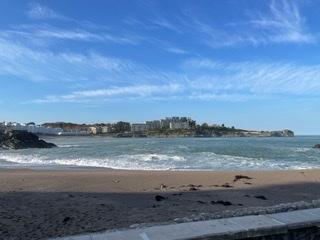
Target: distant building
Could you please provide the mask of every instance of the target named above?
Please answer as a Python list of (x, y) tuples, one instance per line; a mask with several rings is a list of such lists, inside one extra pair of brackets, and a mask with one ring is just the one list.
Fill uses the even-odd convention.
[(4, 129), (7, 130), (12, 130), (25, 131), (37, 134), (50, 135), (59, 135), (59, 133), (63, 132), (63, 129), (59, 128), (50, 128), (36, 125), (33, 123), (26, 124), (22, 124), (14, 122), (7, 122), (9, 123), (4, 123)]
[(190, 129), (190, 126), (188, 122), (170, 122), (170, 129), (176, 130), (177, 129), (183, 129), (187, 130), (185, 129)]
[(194, 128), (196, 125), (196, 121), (193, 120), (189, 117), (179, 117), (173, 116), (175, 117), (166, 117), (165, 119), (161, 119), (160, 122), (160, 124), (161, 128), (172, 129), (187, 129)]
[(150, 130), (156, 130), (161, 128), (161, 124), (160, 120), (156, 120), (152, 121), (146, 121), (147, 129)]
[(5, 130), (5, 122), (1, 122), (3, 123), (0, 123), (0, 130), (1, 132)]
[(62, 136), (84, 136), (89, 135), (88, 131), (69, 131), (67, 132), (61, 132), (57, 135)]
[(166, 117), (166, 119), (161, 119), (160, 122), (160, 127), (166, 129), (170, 128), (170, 119), (169, 121)]
[(103, 134), (112, 132), (112, 127), (110, 126), (104, 126), (102, 127), (101, 128), (101, 133)]
[(91, 134), (95, 135), (99, 133), (97, 132), (99, 132), (97, 127), (92, 126), (88, 128), (88, 132)]
[(147, 124), (143, 123), (134, 123), (136, 124), (132, 124), (131, 127), (131, 131), (134, 132), (144, 132), (148, 130), (147, 128)]

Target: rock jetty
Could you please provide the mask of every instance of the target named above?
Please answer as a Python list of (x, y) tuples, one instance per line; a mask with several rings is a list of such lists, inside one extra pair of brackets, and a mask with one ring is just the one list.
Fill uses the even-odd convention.
[(319, 149), (320, 149), (320, 144), (317, 144), (313, 147)]
[(4, 133), (0, 133), (0, 148), (7, 149), (16, 149), (37, 148), (50, 148), (57, 147), (55, 144), (46, 142), (47, 141), (42, 140), (36, 135), (32, 133), (30, 133), (26, 131), (17, 131), (13, 130)]

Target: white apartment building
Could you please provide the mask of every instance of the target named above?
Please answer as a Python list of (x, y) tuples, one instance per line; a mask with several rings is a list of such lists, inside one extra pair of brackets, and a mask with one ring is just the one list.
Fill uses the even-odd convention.
[(144, 132), (148, 130), (147, 124), (143, 123), (134, 123), (136, 124), (132, 124), (131, 127), (131, 131), (134, 132)]
[(169, 124), (170, 129), (176, 130), (177, 129), (190, 129), (190, 127), (189, 122), (170, 122), (170, 126)]
[(109, 126), (104, 126), (102, 127), (101, 128), (101, 133), (108, 133), (112, 132), (112, 128)]
[(147, 129), (150, 130), (154, 130), (159, 129), (161, 128), (161, 124), (160, 120), (154, 120), (152, 121), (146, 121)]

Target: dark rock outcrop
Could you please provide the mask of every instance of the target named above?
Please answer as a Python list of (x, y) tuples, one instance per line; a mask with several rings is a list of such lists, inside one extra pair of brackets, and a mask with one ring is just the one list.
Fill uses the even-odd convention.
[(320, 149), (320, 144), (317, 144), (313, 147), (319, 149)]
[(5, 133), (0, 134), (0, 148), (9, 149), (16, 149), (37, 148), (49, 148), (56, 147), (56, 145), (52, 143), (47, 143), (46, 141), (42, 140), (36, 135), (32, 133), (30, 133), (26, 131), (17, 131), (13, 130)]
[(285, 130), (277, 131), (273, 131), (271, 132), (271, 136), (276, 137), (294, 137), (294, 132), (290, 130), (286, 129)]

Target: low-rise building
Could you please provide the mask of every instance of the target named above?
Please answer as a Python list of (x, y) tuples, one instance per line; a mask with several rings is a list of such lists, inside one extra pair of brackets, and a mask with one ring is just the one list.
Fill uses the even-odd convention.
[(174, 130), (179, 129), (190, 129), (190, 126), (188, 122), (170, 122), (170, 129)]
[(104, 134), (112, 132), (112, 128), (109, 126), (104, 126), (102, 127), (101, 128), (101, 133)]
[(189, 117), (166, 117), (165, 119), (161, 119), (160, 124), (161, 128), (172, 129), (189, 129), (195, 127), (196, 123), (196, 122)]
[(148, 130), (147, 127), (148, 126), (144, 123), (135, 123), (131, 125), (131, 131), (134, 132), (144, 132)]
[(98, 128), (96, 127), (92, 126), (88, 128), (88, 131), (89, 133), (94, 135), (98, 134)]
[(160, 120), (155, 120), (151, 121), (146, 121), (147, 129), (150, 130), (156, 130), (161, 128), (161, 124)]

